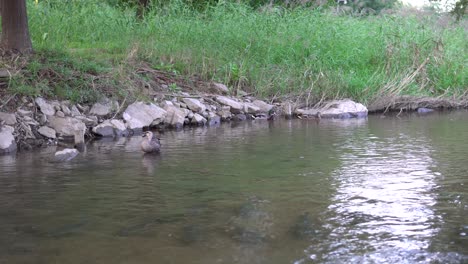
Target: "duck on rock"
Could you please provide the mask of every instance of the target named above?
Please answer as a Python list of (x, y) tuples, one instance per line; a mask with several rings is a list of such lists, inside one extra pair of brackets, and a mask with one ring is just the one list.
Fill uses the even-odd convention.
[(160, 141), (158, 138), (154, 137), (153, 133), (149, 131), (148, 131), (143, 134), (144, 139), (141, 143), (141, 148), (143, 152), (148, 153), (155, 153), (160, 151), (160, 147), (161, 147)]

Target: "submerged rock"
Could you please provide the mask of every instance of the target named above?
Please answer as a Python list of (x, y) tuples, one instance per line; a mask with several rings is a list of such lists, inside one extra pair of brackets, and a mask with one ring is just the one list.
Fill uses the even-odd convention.
[(307, 212), (301, 215), (296, 219), (295, 224), (291, 227), (290, 232), (296, 239), (308, 239), (312, 238), (316, 235), (320, 233), (319, 232), (316, 228), (313, 221), (310, 216)]
[(75, 158), (79, 153), (80, 152), (76, 149), (67, 148), (60, 151), (57, 151), (54, 156), (54, 161), (57, 162), (64, 162), (69, 161)]
[(17, 149), (17, 144), (16, 144), (14, 136), (13, 137), (14, 128), (13, 128), (9, 126), (4, 126), (0, 125), (0, 154), (14, 153)]
[(208, 117), (208, 121), (207, 125), (210, 126), (216, 126), (221, 124), (221, 118), (217, 115), (213, 114), (215, 115), (211, 115)]
[(434, 109), (421, 107), (422, 108), (418, 108), (417, 111), (420, 114), (424, 114), (431, 113), (435, 111)]
[(240, 206), (238, 215), (232, 218), (230, 222), (228, 231), (232, 238), (238, 242), (250, 244), (256, 244), (268, 241), (275, 236), (272, 233), (273, 220), (269, 212), (269, 202), (265, 200), (262, 200), (257, 197), (250, 197), (248, 201)]
[(238, 114), (234, 116), (233, 119), (235, 121), (239, 122), (247, 120), (247, 116), (244, 114)]

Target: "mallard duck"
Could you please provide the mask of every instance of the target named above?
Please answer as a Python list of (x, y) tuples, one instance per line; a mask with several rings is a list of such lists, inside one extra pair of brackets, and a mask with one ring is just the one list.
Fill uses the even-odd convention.
[(161, 146), (159, 138), (153, 137), (153, 133), (149, 131), (148, 131), (144, 133), (142, 137), (145, 137), (141, 143), (141, 148), (143, 152), (148, 153), (152, 153), (159, 152)]

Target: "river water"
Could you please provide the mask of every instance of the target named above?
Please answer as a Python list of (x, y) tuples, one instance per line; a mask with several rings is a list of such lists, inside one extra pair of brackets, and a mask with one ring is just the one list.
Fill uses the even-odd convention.
[(413, 115), (383, 118), (375, 116), (359, 120), (323, 120), (319, 123), (312, 120), (257, 121), (180, 131), (171, 131), (161, 134), (163, 148), (160, 155), (146, 156), (139, 151), (140, 137), (124, 138), (113, 141), (96, 141), (88, 145), (87, 151), (71, 162), (59, 164), (47, 162), (56, 150), (52, 147), (11, 156), (0, 156), (0, 263), (285, 263), (468, 263), (468, 111), (423, 116)]

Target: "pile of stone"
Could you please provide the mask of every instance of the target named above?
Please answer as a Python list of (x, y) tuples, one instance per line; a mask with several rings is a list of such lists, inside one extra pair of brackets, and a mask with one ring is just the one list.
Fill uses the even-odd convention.
[(180, 129), (186, 126), (216, 126), (222, 122), (251, 120), (256, 119), (267, 119), (273, 112), (287, 117), (294, 115), (305, 117), (316, 115), (319, 110), (323, 117), (339, 118), (360, 117), (367, 116), (367, 110), (363, 105), (355, 103), (349, 100), (334, 101), (319, 109), (296, 109), (291, 102), (278, 103), (274, 105), (255, 98), (246, 96), (241, 98), (217, 95), (198, 96), (181, 92), (170, 96), (170, 100), (156, 100), (152, 102), (135, 102), (125, 107), (115, 101), (106, 98), (92, 105), (86, 105), (74, 104), (68, 101), (48, 101), (40, 97), (34, 99), (34, 103), (25, 104), (14, 113), (6, 113), (0, 112), (0, 154), (14, 152), (17, 148), (18, 141), (21, 148), (47, 144), (55, 144), (59, 140), (71, 139), (76, 136), (77, 132), (84, 131), (89, 135), (100, 137), (118, 137), (138, 134), (148, 128), (167, 128)]

